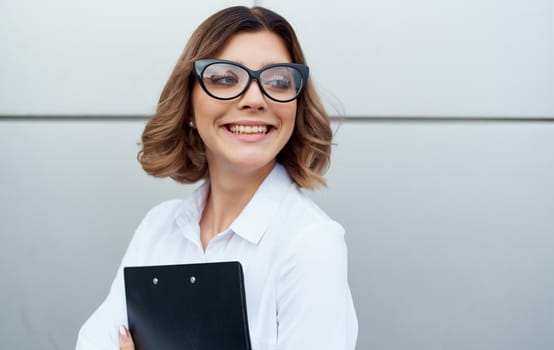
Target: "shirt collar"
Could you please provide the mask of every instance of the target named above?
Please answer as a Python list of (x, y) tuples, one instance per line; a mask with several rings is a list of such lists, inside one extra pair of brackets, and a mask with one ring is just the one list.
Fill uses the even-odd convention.
[(176, 223), (180, 228), (182, 233), (185, 237), (201, 246), (200, 237), (200, 229), (199, 224), (209, 189), (209, 181), (205, 181), (202, 185), (197, 188), (189, 198), (183, 201), (180, 209), (176, 212), (175, 217)]
[(244, 239), (254, 244), (258, 243), (265, 232), (276, 212), (278, 207), (287, 193), (287, 190), (293, 182), (286, 170), (282, 165), (277, 163), (273, 169), (260, 186), (252, 198), (240, 214), (230, 226), (231, 230)]
[[(277, 163), (270, 173), (264, 180), (250, 201), (231, 225), (230, 228), (234, 233), (246, 240), (254, 244), (258, 243), (265, 232), (280, 203), (286, 194), (288, 189), (293, 183), (293, 182), (286, 170), (281, 164)], [(199, 241), (199, 223), (205, 204), (209, 188), (209, 181), (205, 181), (200, 187), (196, 189), (191, 197), (185, 200), (180, 210), (177, 211), (175, 219), (178, 224), (187, 238), (193, 241)]]

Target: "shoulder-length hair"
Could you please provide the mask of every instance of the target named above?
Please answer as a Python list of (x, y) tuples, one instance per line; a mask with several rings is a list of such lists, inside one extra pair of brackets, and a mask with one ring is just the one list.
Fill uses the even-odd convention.
[[(188, 125), (192, 114), (191, 94), (195, 81), (193, 68), (195, 60), (213, 57), (234, 34), (241, 32), (253, 32), (267, 30), (277, 34), (283, 41), (294, 63), (306, 64), (305, 59), (296, 35), (290, 24), (281, 16), (265, 8), (236, 6), (224, 9), (212, 15), (197, 28), (189, 40), (163, 90), (158, 103), (156, 112), (146, 125), (142, 135), (142, 149), (138, 154), (138, 158), (143, 168), (148, 174), (158, 177), (170, 177), (180, 183), (192, 183), (209, 176), (209, 171), (203, 142), (196, 130)], [(298, 99), (294, 132), (288, 142), (277, 156), (277, 161), (284, 166), (295, 183), (300, 187), (314, 190), (325, 183), (324, 174), (329, 167), (332, 138), (329, 118), (313, 86), (311, 79), (308, 79), (305, 89)]]

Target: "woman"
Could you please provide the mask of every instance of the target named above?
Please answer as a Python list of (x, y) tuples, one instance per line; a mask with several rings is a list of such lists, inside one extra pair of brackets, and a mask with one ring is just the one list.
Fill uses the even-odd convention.
[(171, 178), (184, 184), (207, 179), (188, 200), (163, 202), (147, 214), (130, 243), (107, 298), (80, 330), (76, 349), (133, 349), (132, 340), (125, 326), (127, 321), (122, 270), (124, 266), (179, 264), (215, 261), (240, 261), (244, 269), (247, 307), (251, 341), (254, 350), (354, 349), (357, 335), (357, 322), (347, 279), (347, 256), (343, 228), (324, 213), (298, 189), (314, 189), (325, 184), (322, 174), (328, 168), (332, 134), (327, 116), (308, 76), (308, 69), (295, 34), (288, 22), (276, 13), (263, 8), (230, 7), (212, 15), (193, 33), (163, 91), (155, 114), (145, 128), (142, 139), (143, 148), (139, 156), (142, 166), (150, 175)]

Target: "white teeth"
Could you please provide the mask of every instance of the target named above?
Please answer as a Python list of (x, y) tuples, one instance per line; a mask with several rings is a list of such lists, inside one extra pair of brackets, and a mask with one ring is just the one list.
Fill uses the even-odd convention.
[(231, 125), (229, 128), (230, 131), (237, 134), (266, 134), (269, 128), (265, 125), (254, 126), (246, 125)]

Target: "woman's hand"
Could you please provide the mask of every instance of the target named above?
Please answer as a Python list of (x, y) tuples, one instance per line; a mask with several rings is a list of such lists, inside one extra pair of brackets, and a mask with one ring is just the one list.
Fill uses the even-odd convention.
[(119, 329), (119, 336), (120, 350), (135, 350), (134, 343), (130, 334), (130, 333), (125, 326), (121, 325)]

